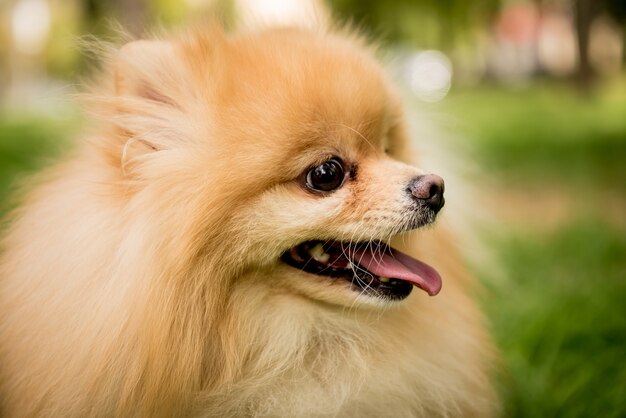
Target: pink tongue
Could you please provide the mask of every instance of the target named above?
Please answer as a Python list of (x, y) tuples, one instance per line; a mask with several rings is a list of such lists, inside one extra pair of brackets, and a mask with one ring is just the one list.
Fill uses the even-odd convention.
[(379, 248), (373, 248), (350, 248), (350, 256), (358, 265), (380, 277), (395, 278), (409, 282), (419, 287), (427, 292), (430, 296), (434, 296), (441, 290), (442, 284), (442, 280), (439, 274), (434, 268), (423, 262), (413, 258), (405, 254), (390, 247), (384, 252)]

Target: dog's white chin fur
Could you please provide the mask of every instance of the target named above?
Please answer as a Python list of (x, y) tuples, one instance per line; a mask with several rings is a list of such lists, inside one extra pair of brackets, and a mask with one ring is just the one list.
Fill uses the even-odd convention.
[[(419, 171), (369, 148), (385, 146), (363, 142), (361, 132), (382, 139), (376, 123), (356, 123), (363, 117), (392, 112), (378, 106), (391, 106), (385, 79), (357, 36), (292, 32), (254, 33), (228, 39), (218, 29), (183, 36), (179, 44), (162, 41), (126, 45), (112, 67), (115, 87), (93, 97), (106, 126), (71, 159), (47, 172), (19, 211), (3, 242), (0, 263), (0, 414), (8, 416), (233, 416), (301, 417), (312, 416), (379, 417), (491, 416), (495, 404), (488, 374), (495, 357), (479, 313), (470, 298), (471, 281), (456, 252), (453, 238), (442, 225), (398, 242), (436, 267), (445, 281), (441, 294), (433, 298), (416, 290), (403, 302), (386, 302), (279, 264), (280, 253), (296, 242), (336, 233), (338, 239), (368, 230), (368, 238), (386, 238), (390, 217), (402, 204), (402, 184)], [(328, 198), (312, 198), (294, 180), (310, 163), (309, 147), (299, 145), (298, 129), (309, 129), (323, 151), (337, 149), (360, 163), (356, 180)], [(257, 91), (249, 86), (274, 86), (278, 70), (294, 75), (290, 89)], [(390, 155), (404, 155), (406, 138), (398, 125)], [(299, 112), (307, 111), (325, 124), (304, 123)], [(216, 79), (224, 92), (211, 90)], [(234, 99), (246, 106), (231, 107)]]

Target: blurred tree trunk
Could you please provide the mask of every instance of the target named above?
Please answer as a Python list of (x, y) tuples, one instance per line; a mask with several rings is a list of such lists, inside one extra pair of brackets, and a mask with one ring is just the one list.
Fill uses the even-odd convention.
[(626, 68), (626, 0), (604, 0), (602, 3), (607, 12), (612, 16), (615, 22), (619, 24), (622, 31), (622, 65)]
[(576, 32), (579, 60), (576, 80), (578, 84), (582, 89), (587, 90), (593, 82), (595, 77), (595, 73), (589, 58), (589, 47), (590, 31), (593, 21), (597, 15), (598, 11), (597, 3), (593, 0), (574, 0), (574, 20)]

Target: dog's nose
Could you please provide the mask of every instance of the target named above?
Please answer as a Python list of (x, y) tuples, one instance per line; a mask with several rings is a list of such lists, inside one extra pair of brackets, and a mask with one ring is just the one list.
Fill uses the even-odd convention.
[(428, 174), (416, 177), (410, 181), (408, 189), (413, 198), (417, 201), (426, 203), (431, 210), (437, 212), (444, 206), (445, 200), (443, 195), (444, 193), (444, 181), (440, 176), (433, 174)]

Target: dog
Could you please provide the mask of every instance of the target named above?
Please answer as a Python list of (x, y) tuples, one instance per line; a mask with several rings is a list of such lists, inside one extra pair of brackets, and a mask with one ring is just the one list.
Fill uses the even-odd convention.
[(88, 110), (96, 122), (72, 155), (43, 173), (15, 213), (1, 243), (0, 270), (0, 403), (3, 416), (20, 416), (369, 417), (490, 417), (498, 410), (490, 375), (497, 355), (472, 297), (473, 282), (461, 261), (453, 234), (443, 226), (425, 227), (433, 223), (444, 204), (444, 179), (414, 167), (400, 91), (391, 83), (375, 57), (375, 48), (353, 31), (271, 28), (227, 34), (216, 24), (157, 39), (132, 41), (113, 53), (97, 87), (88, 97)]

